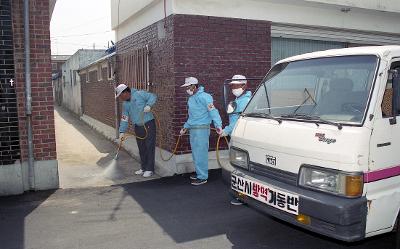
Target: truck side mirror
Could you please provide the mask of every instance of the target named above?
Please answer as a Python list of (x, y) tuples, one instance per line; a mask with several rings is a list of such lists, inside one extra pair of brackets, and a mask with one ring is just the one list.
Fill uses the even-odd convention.
[(398, 108), (399, 94), (400, 74), (398, 69), (394, 69), (396, 70), (390, 70), (389, 73), (391, 74), (392, 78), (392, 87), (393, 91), (392, 102), (392, 117), (393, 118), (389, 119), (390, 124), (392, 125), (397, 123), (396, 117), (398, 110), (399, 112)]

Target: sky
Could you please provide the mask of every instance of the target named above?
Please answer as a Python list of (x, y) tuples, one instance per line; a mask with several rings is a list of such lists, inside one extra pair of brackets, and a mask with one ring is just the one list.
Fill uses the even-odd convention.
[(110, 40), (115, 41), (114, 33), (111, 29), (111, 13), (110, 0), (57, 0), (53, 13), (50, 26), (51, 48), (52, 55), (72, 55), (79, 49), (83, 48), (88, 49), (106, 49)]

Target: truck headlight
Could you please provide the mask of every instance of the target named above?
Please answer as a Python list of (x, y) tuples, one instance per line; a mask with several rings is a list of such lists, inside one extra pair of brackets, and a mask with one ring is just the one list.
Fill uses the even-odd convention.
[(233, 147), (231, 147), (230, 150), (230, 163), (234, 166), (246, 169), (247, 171), (249, 167), (249, 161), (248, 152), (244, 150)]
[(312, 189), (316, 189), (322, 191), (331, 193), (337, 195), (349, 197), (358, 197), (362, 195), (363, 189), (363, 174), (360, 172), (346, 172), (340, 171), (311, 166), (302, 166), (300, 170), (299, 179), (299, 186), (301, 186)]

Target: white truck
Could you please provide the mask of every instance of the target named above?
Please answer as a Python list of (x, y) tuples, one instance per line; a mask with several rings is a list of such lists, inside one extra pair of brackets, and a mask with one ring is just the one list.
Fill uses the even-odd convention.
[[(400, 226), (398, 221), (400, 202), (400, 79), (400, 46), (376, 46), (330, 50), (305, 54), (284, 59), (275, 64), (262, 81), (237, 123), (231, 138), (230, 155), (230, 163), (233, 167), (222, 174), (229, 177), (231, 193), (253, 208), (267, 214), (317, 233), (348, 242), (361, 240), (367, 237), (398, 230)], [(400, 236), (397, 231), (397, 241)]]

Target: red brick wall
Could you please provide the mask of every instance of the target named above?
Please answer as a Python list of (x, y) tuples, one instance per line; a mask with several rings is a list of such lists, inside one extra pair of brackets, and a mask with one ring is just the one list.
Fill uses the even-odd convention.
[(159, 22), (160, 25), (155, 24), (151, 25), (136, 33), (130, 36), (125, 38), (117, 43), (117, 62), (118, 64), (116, 78), (117, 84), (130, 82), (119, 82), (118, 76), (122, 74), (120, 63), (120, 55), (128, 52), (133, 49), (141, 48), (148, 45), (150, 53), (149, 56), (150, 77), (149, 75), (150, 82), (154, 84), (150, 87), (150, 91), (156, 94), (158, 98), (157, 104), (154, 108), (160, 120), (162, 129), (158, 131), (158, 145), (162, 136), (163, 148), (168, 149), (168, 150), (176, 143), (177, 135), (173, 136), (174, 104), (175, 87), (173, 45), (173, 16), (168, 16), (166, 22), (165, 36), (158, 36), (158, 27), (164, 27), (164, 21)]
[[(30, 0), (30, 27), (31, 71), (32, 93), (32, 118), (33, 134), (34, 156), (34, 160), (51, 160), (56, 159), (56, 149), (54, 119), (54, 109), (51, 80), (51, 62), (50, 35), (49, 0)], [(22, 160), (26, 160), (27, 156), (27, 139), (25, 109), (25, 101), (24, 86), (25, 82), (24, 75), (24, 37), (23, 0), (12, 0), (12, 12), (14, 39), (14, 53), (17, 100), (18, 104), (19, 124), (21, 143), (21, 150)]]
[[(271, 45), (270, 22), (239, 19), (202, 16), (174, 15), (174, 34), (175, 88), (176, 91), (174, 105), (175, 113), (173, 125), (174, 129), (174, 133), (177, 133), (187, 118), (187, 93), (179, 87), (184, 82), (184, 78), (190, 76), (197, 77), (200, 83), (204, 86), (206, 91), (213, 95), (215, 106), (220, 110), (220, 114), (224, 117), (224, 126), (227, 120), (222, 103), (222, 89), (224, 80), (230, 78), (235, 74), (242, 74), (248, 77), (264, 76), (270, 67), (271, 55)], [(182, 152), (190, 152), (190, 147), (186, 138), (181, 148)], [(216, 136), (214, 131), (210, 142), (210, 149), (213, 150), (216, 143)], [(253, 90), (259, 82), (250, 81), (250, 89)]]
[[(224, 80), (231, 77), (235, 74), (243, 74), (249, 77), (264, 76), (270, 67), (271, 51), (270, 22), (217, 17), (182, 15), (173, 15), (166, 18), (166, 34), (164, 38), (158, 38), (157, 23), (149, 26), (142, 30), (122, 40), (117, 43), (117, 54), (121, 54), (148, 44), (150, 51), (150, 82), (155, 83), (149, 90), (158, 95), (158, 101), (155, 109), (160, 119), (164, 141), (166, 141), (164, 148), (169, 150), (175, 143), (179, 132), (187, 118), (187, 94), (181, 87), (185, 77), (194, 76), (198, 78), (201, 84), (205, 86), (206, 91), (213, 95), (217, 107), (223, 116), (226, 124), (226, 117), (222, 108), (222, 88)], [(187, 137), (184, 137), (177, 153), (190, 153), (190, 148)], [(216, 137), (213, 134), (210, 144), (210, 149), (214, 150)], [(250, 88), (254, 89), (257, 84), (252, 81)], [(117, 76), (122, 72), (117, 71)], [(157, 138), (160, 139), (160, 131)]]
[[(100, 81), (92, 82), (84, 82), (85, 75), (84, 77), (81, 77), (82, 101), (83, 110), (83, 114), (87, 115), (103, 123), (112, 127), (115, 127), (115, 109), (114, 105), (115, 101), (114, 92), (114, 82), (104, 78)], [(101, 65), (101, 63), (97, 65)]]

